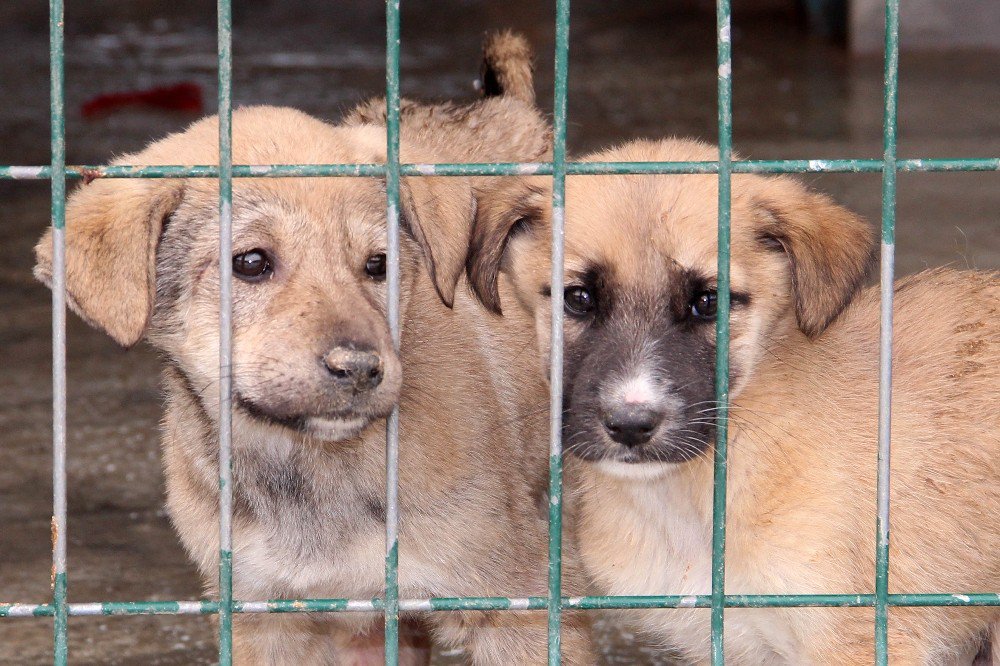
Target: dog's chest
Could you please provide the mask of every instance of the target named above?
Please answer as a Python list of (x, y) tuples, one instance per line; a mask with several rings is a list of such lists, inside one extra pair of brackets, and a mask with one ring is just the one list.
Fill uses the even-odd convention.
[[(613, 500), (598, 503), (603, 510), (583, 516), (580, 527), (580, 548), (585, 567), (604, 593), (614, 595), (679, 595), (692, 597), (711, 594), (711, 563), (712, 541), (711, 526), (682, 487), (661, 483), (638, 485), (626, 494), (617, 494)], [(792, 630), (770, 611), (728, 610), (726, 616), (726, 657), (737, 663), (782, 663), (795, 651)], [(657, 642), (681, 651), (694, 661), (709, 660), (711, 626), (709, 610), (680, 608), (649, 611), (622, 611), (621, 620)], [(727, 592), (738, 592), (756, 588), (755, 576), (742, 567), (729, 565), (727, 569)]]
[(238, 546), (233, 558), (236, 580), (252, 588), (265, 588), (268, 594), (290, 597), (343, 597), (364, 598), (377, 593), (383, 574), (384, 530), (373, 523), (369, 526), (348, 531), (328, 529), (318, 525), (311, 526), (252, 522), (233, 534)]
[(384, 530), (384, 505), (374, 489), (352, 481), (349, 474), (337, 475), (339, 480), (332, 482), (307, 465), (286, 460), (266, 465), (245, 464), (235, 470), (234, 566), (237, 582), (282, 596), (364, 596), (377, 591), (383, 574)]

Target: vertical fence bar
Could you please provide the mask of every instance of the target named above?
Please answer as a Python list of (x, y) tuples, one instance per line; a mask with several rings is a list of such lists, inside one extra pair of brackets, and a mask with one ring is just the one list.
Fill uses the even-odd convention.
[(52, 330), (53, 424), (53, 455), (52, 578), (54, 615), (54, 664), (66, 665), (68, 656), (68, 623), (66, 555), (66, 337), (65, 228), (65, 203), (66, 183), (65, 160), (64, 65), (64, 9), (62, 0), (50, 0), (50, 130), (51, 152), (51, 221), (53, 228)]
[(718, 409), (714, 464), (711, 612), (712, 650), (712, 664), (724, 664), (725, 557), (726, 527), (728, 415), (729, 399), (729, 371), (730, 251), (730, 220), (732, 153), (731, 48), (731, 13), (729, 0), (717, 0), (718, 113), (719, 147), (718, 195), (718, 257), (715, 392)]
[(561, 662), (561, 624), (562, 520), (563, 471), (562, 452), (563, 348), (564, 248), (567, 105), (570, 0), (557, 0), (556, 7), (553, 176), (551, 266), (550, 431), (548, 594), (547, 606), (548, 618), (548, 665), (555, 666)]
[[(400, 76), (399, 72), (400, 36), (400, 0), (386, 0), (386, 88), (387, 166), (386, 181), (387, 203), (387, 314), (394, 346), (398, 352), (400, 343), (399, 300), (400, 295), (399, 212), (400, 178)], [(384, 610), (385, 632), (385, 665), (394, 666), (398, 663), (399, 641), (398, 548), (398, 478), (399, 410), (397, 405), (387, 419), (386, 440), (386, 507), (385, 606)]]
[(893, 324), (894, 244), (895, 230), (897, 102), (898, 98), (898, 0), (886, 0), (885, 7), (884, 104), (883, 135), (881, 270), (880, 286), (881, 294), (878, 449), (876, 574), (875, 579), (875, 648), (876, 664), (883, 666), (888, 663), (888, 613), (890, 466)]
[(218, 0), (218, 103), (219, 133), (219, 233), (220, 249), (219, 260), (220, 282), (219, 413), (219, 531), (220, 541), (219, 564), (219, 666), (227, 666), (232, 663), (232, 618), (233, 610), (232, 587), (232, 531), (231, 527), (232, 497), (231, 441), (232, 429), (231, 393), (232, 385), (232, 185), (232, 27), (231, 0)]

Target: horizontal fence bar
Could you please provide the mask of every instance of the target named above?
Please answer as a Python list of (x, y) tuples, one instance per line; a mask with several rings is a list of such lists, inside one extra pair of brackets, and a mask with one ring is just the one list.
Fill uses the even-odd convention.
[[(176, 615), (209, 615), (218, 613), (219, 602), (196, 600), (189, 601), (88, 602), (68, 604), (68, 615), (73, 616)], [(483, 611), (542, 611), (547, 609), (548, 597), (452, 597), (423, 599), (400, 599), (399, 608), (403, 612), (476, 610)], [(647, 596), (608, 596), (562, 597), (561, 608), (582, 610), (711, 608), (711, 595), (651, 595)], [(782, 595), (755, 594), (751, 595), (725, 595), (726, 608), (860, 607), (874, 607), (875, 594), (816, 594)], [(382, 612), (385, 607), (383, 599), (296, 599), (298, 600), (233, 601), (233, 613), (356, 612)], [(910, 593), (888, 595), (888, 605), (893, 607), (1000, 606), (1000, 593)], [(0, 603), (0, 618), (51, 617), (55, 612), (54, 604), (34, 604)]]
[[(880, 173), (883, 167), (882, 159), (832, 159), (828, 160), (745, 160), (732, 162), (732, 173), (788, 174), (799, 173)], [(209, 165), (112, 165), (66, 165), (66, 178), (73, 179), (117, 178), (218, 178), (218, 167)], [(552, 163), (547, 162), (527, 163), (469, 163), (401, 164), (400, 169), (401, 176), (503, 176), (552, 175)], [(233, 176), (237, 178), (267, 177), (272, 178), (295, 177), (385, 177), (387, 168), (382, 164), (325, 164), (321, 165), (233, 165)], [(718, 172), (718, 163), (714, 161), (680, 161), (676, 162), (566, 162), (567, 175), (668, 174), (714, 174)], [(1000, 171), (1000, 158), (963, 158), (929, 159), (918, 158), (897, 160), (897, 172), (967, 172)], [(0, 166), (0, 180), (45, 180), (51, 178), (51, 166)]]

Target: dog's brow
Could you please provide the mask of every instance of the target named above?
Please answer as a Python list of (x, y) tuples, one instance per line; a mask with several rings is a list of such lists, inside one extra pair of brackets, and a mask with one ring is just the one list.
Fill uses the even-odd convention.
[(264, 238), (273, 240), (273, 225), (268, 215), (264, 211), (251, 217), (241, 219), (237, 219), (238, 227), (234, 239), (234, 243), (239, 244), (242, 238), (252, 239), (255, 242), (259, 242)]
[(234, 191), (233, 202), (233, 210), (244, 209), (250, 209), (262, 213), (268, 204), (275, 204), (280, 207), (284, 203), (281, 198), (275, 195), (263, 196), (257, 190), (252, 188), (244, 189)]

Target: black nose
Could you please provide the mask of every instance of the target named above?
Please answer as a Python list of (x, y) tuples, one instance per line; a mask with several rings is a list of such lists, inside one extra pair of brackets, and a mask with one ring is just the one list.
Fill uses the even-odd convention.
[(663, 414), (645, 405), (624, 404), (611, 410), (604, 415), (603, 423), (605, 428), (612, 440), (629, 447), (641, 445), (649, 441), (662, 420)]
[(373, 389), (381, 383), (383, 376), (383, 370), (380, 356), (373, 350), (369, 348), (360, 348), (354, 344), (344, 344), (334, 348), (323, 357), (323, 362), (336, 383), (359, 392)]

